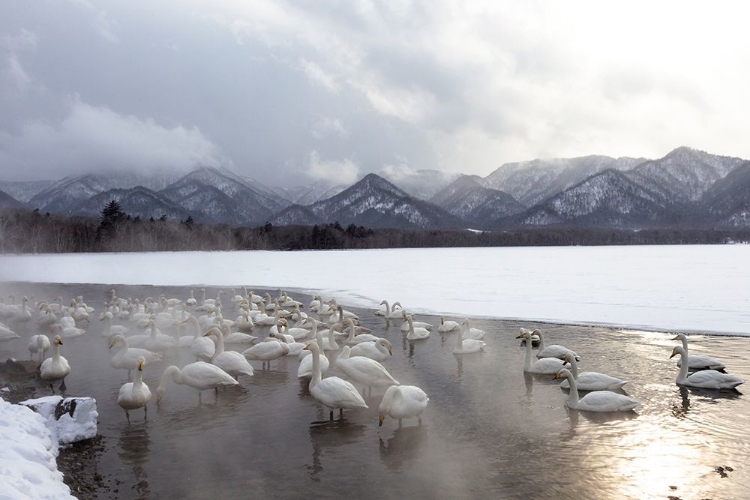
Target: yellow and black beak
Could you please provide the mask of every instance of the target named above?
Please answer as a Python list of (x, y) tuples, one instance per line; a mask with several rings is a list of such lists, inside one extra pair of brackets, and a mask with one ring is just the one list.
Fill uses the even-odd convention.
[(677, 355), (678, 354), (677, 352), (673, 352), (671, 356), (670, 355), (670, 359)]
[(559, 372), (555, 375), (554, 379), (558, 379), (562, 378), (562, 376), (561, 372)]
[(384, 419), (385, 419), (385, 415), (384, 414), (380, 414), (379, 417), (379, 427), (382, 427)]
[(63, 343), (60, 337), (56, 337), (55, 339), (55, 343), (59, 345), (63, 345)]
[(520, 339), (525, 337), (525, 333), (520, 333), (516, 338), (516, 339)]
[(139, 362), (138, 361), (137, 366), (138, 371), (142, 371), (143, 369), (144, 364), (143, 362)]
[(680, 340), (679, 337), (680, 336), (676, 336), (671, 339), (672, 340)]

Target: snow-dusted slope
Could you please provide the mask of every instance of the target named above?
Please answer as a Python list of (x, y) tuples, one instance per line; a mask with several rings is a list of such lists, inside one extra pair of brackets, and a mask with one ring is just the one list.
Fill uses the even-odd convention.
[(529, 226), (537, 226), (559, 224), (574, 224), (580, 226), (619, 227), (644, 227), (672, 220), (674, 216), (666, 200), (658, 194), (649, 191), (632, 181), (622, 172), (614, 170), (608, 170), (591, 177), (577, 185), (520, 214), (514, 222)]
[(134, 217), (138, 216), (142, 219), (152, 218), (157, 219), (166, 214), (167, 218), (185, 220), (190, 214), (185, 209), (173, 203), (160, 193), (139, 186), (131, 189), (113, 189), (98, 194), (88, 199), (71, 210), (74, 214), (93, 216), (98, 216), (106, 205), (112, 200), (117, 200), (123, 211)]
[(280, 212), (274, 215), (269, 221), (274, 225), (278, 225), (282, 226), (289, 225), (313, 225), (323, 223), (323, 219), (319, 217), (308, 208), (295, 204), (284, 209)]
[(401, 190), (414, 197), (423, 200), (428, 200), (445, 187), (455, 180), (461, 174), (443, 172), (435, 170), (413, 170), (406, 168), (400, 169), (384, 169), (377, 173), (379, 176), (398, 186)]
[(724, 177), (732, 170), (740, 165), (744, 161), (738, 158), (719, 156), (686, 147), (681, 147), (674, 150), (661, 159), (644, 162), (627, 172), (628, 177), (639, 184), (652, 191), (661, 193), (674, 203), (686, 203), (697, 202), (710, 189), (714, 182)]
[(734, 169), (724, 178), (719, 180), (704, 194), (703, 201), (712, 220), (717, 221), (718, 225), (726, 227), (750, 227), (750, 161), (746, 161)]
[(481, 178), (474, 176), (462, 176), (434, 196), (430, 201), (452, 214), (474, 225), (484, 226), (502, 218), (522, 212), (525, 207), (519, 203), (510, 195), (501, 191), (484, 187), (480, 184)]
[(23, 181), (19, 182), (9, 181), (0, 181), (0, 189), (10, 195), (17, 200), (25, 203), (30, 200), (33, 196), (51, 186), (55, 182), (47, 180), (48, 181)]
[(413, 227), (422, 228), (461, 227), (460, 220), (436, 206), (411, 197), (406, 193), (386, 180), (375, 174), (369, 174), (359, 182), (335, 196), (306, 207), (325, 222), (339, 221), (342, 225), (352, 223), (369, 227), (385, 227), (400, 228)]
[(593, 155), (584, 157), (572, 158), (538, 159), (532, 161), (504, 164), (484, 179), (484, 186), (508, 193), (521, 203), (527, 206), (531, 206), (543, 200), (579, 183), (590, 176), (607, 169), (622, 170), (629, 169), (646, 160), (633, 158), (615, 158)]
[(0, 190), (0, 209), (11, 208), (19, 208), (23, 206), (23, 204), (7, 193)]

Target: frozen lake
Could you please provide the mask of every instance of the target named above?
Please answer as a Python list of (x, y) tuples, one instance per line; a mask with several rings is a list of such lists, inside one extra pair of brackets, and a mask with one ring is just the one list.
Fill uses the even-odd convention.
[(677, 330), (719, 334), (750, 335), (750, 245), (722, 245), (712, 246), (541, 247), (497, 248), (406, 249), (351, 251), (251, 252), (206, 252), (0, 256), (0, 281), (119, 284), (190, 285), (275, 287), (320, 292), (347, 305), (373, 307), (383, 299), (398, 300), (413, 312), (436, 313), (574, 324), (591, 324), (659, 330)]

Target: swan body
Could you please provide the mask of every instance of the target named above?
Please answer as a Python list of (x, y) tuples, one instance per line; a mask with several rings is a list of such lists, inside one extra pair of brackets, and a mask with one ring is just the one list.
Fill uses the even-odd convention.
[[(384, 315), (386, 319), (400, 319), (403, 315), (403, 308), (401, 308), (400, 302), (395, 302), (389, 311), (388, 304), (386, 300), (381, 303), (385, 303), (386, 307), (386, 311)], [(397, 310), (396, 306), (399, 306), (399, 309)]]
[(148, 326), (150, 327), (150, 334), (146, 335), (135, 335), (128, 338), (128, 343), (136, 347), (144, 348), (147, 350), (154, 352), (163, 352), (174, 346), (177, 343), (173, 337), (161, 333), (157, 330), (155, 321), (150, 321)]
[(580, 357), (575, 352), (560, 345), (556, 345), (545, 346), (543, 334), (538, 330), (534, 330), (531, 335), (536, 334), (539, 338), (539, 350), (537, 354), (537, 358), (554, 358), (563, 359), (566, 354), (570, 354), (580, 361)]
[(160, 385), (156, 388), (157, 404), (160, 403), (170, 378), (177, 384), (186, 385), (200, 391), (235, 385), (239, 383), (231, 376), (223, 370), (215, 365), (199, 361), (187, 365), (181, 369), (173, 365), (168, 367), (163, 374)]
[(191, 316), (182, 323), (185, 324), (190, 324), (194, 330), (194, 334), (191, 336), (181, 336), (178, 343), (182, 347), (190, 347), (191, 353), (195, 356), (196, 360), (208, 362), (212, 359), (215, 354), (215, 345), (213, 341), (205, 337), (201, 334), (202, 330), (196, 318)]
[[(711, 370), (722, 370), (726, 367), (723, 363), (711, 357), (702, 355), (690, 355), (689, 353), (687, 336), (683, 333), (679, 333), (671, 340), (681, 340), (683, 348), (688, 355), (688, 367), (689, 371), (704, 370), (708, 369)], [(677, 362), (677, 366), (681, 367), (683, 361), (681, 356)]]
[[(637, 407), (640, 403), (636, 400), (624, 395), (609, 391), (602, 391), (590, 392), (583, 397), (579, 398), (576, 380), (568, 369), (563, 369), (555, 375), (555, 379), (566, 378), (570, 386), (570, 393), (567, 402), (569, 408), (578, 410), (598, 412), (607, 412), (630, 411)], [(527, 344), (530, 348), (530, 340), (527, 338)]]
[[(298, 378), (308, 378), (313, 376), (313, 356), (311, 355), (303, 356), (307, 353), (311, 353), (311, 349), (304, 349), (300, 354), (301, 357), (298, 369)], [(319, 359), (319, 365), (321, 373), (326, 373), (330, 365), (330, 362), (324, 354), (320, 354)], [(322, 338), (319, 332), (316, 340), (309, 342), (312, 343), (316, 343), (319, 347), (319, 352), (322, 342)]]
[(41, 334), (30, 337), (27, 347), (31, 354), (31, 357), (38, 353), (40, 356), (40, 364), (41, 364), (46, 352), (51, 346), (49, 338), (46, 335)]
[(274, 339), (274, 340), (266, 342), (262, 342), (240, 353), (249, 360), (254, 360), (268, 362), (281, 358), (289, 354), (289, 348), (286, 343), (280, 342)]
[(4, 324), (0, 323), (0, 342), (12, 340), (20, 337), (14, 332)]
[(224, 351), (224, 343), (223, 334), (220, 329), (216, 327), (212, 327), (205, 335), (206, 337), (211, 336), (215, 338), (216, 349), (214, 357), (210, 362), (236, 378), (242, 374), (249, 376), (253, 376), (253, 368), (242, 354), (234, 351)]
[(153, 397), (149, 388), (142, 380), (143, 374), (143, 368), (146, 362), (143, 357), (139, 357), (136, 364), (137, 371), (133, 382), (127, 383), (120, 388), (118, 396), (118, 403), (125, 411), (128, 422), (130, 421), (129, 416), (129, 411), (143, 407), (147, 415), (147, 405)]
[(355, 336), (356, 328), (353, 319), (346, 319), (347, 323), (349, 327), (349, 334), (346, 341), (349, 344), (357, 344), (363, 342), (373, 341), (377, 341), (380, 337), (375, 336), (367, 333), (363, 333)]
[(531, 333), (527, 331), (521, 334), (516, 338), (525, 338), (526, 342), (525, 349), (524, 372), (540, 374), (557, 374), (562, 369), (568, 366), (561, 360), (557, 358), (542, 358), (532, 363), (532, 356)]
[(427, 406), (429, 398), (423, 390), (416, 386), (400, 385), (393, 385), (388, 388), (378, 409), (379, 417), (379, 425), (381, 427), (386, 416), (399, 420), (399, 426), (403, 418), (408, 418), (417, 417), (421, 425), (421, 415)]
[(458, 329), (456, 344), (453, 351), (454, 354), (469, 354), (483, 351), (486, 344), (484, 341), (470, 338), (465, 339), (463, 338), (465, 331), (464, 325), (468, 327), (468, 321), (464, 320), (462, 327)]
[(312, 352), (313, 373), (309, 386), (310, 394), (319, 402), (330, 409), (330, 418), (333, 419), (333, 411), (338, 408), (342, 414), (344, 408), (368, 408), (364, 400), (357, 391), (352, 384), (338, 377), (330, 377), (322, 380), (320, 364), (320, 348), (316, 343), (312, 342), (304, 348)]
[(387, 387), (393, 385), (399, 385), (399, 382), (393, 378), (389, 372), (378, 362), (372, 359), (361, 356), (350, 357), (350, 347), (346, 345), (336, 360), (336, 365), (344, 374), (355, 382), (366, 388), (370, 387)]
[[(607, 390), (611, 391), (620, 389), (628, 382), (602, 373), (594, 372), (583, 372), (579, 373), (576, 358), (570, 355), (566, 355), (564, 361), (570, 364), (570, 370), (577, 384), (577, 389), (585, 391), (600, 391)], [(567, 379), (561, 382), (560, 387), (565, 388), (569, 388), (569, 383)]]
[[(404, 333), (409, 333), (409, 325), (406, 312), (404, 311), (402, 314), (403, 321), (400, 327), (400, 331)], [(432, 331), (432, 325), (428, 323), (419, 321), (414, 321), (412, 317), (412, 323), (415, 328), (423, 328)]]
[(104, 329), (101, 334), (103, 337), (110, 338), (114, 335), (119, 334), (123, 335), (129, 330), (127, 327), (120, 325), (112, 325), (112, 317), (111, 313), (105, 313), (101, 321), (104, 321)]
[(743, 380), (738, 377), (720, 372), (715, 370), (704, 370), (698, 371), (688, 376), (688, 354), (682, 347), (678, 346), (674, 348), (671, 358), (679, 354), (682, 358), (682, 365), (676, 380), (677, 385), (686, 386), (709, 389), (733, 389), (744, 382)]
[(60, 355), (59, 347), (64, 344), (58, 334), (52, 342), (52, 357), (44, 360), (40, 367), (40, 377), (44, 380), (50, 382), (50, 387), (52, 387), (52, 382), (56, 380), (62, 380), (60, 387), (61, 392), (66, 390), (64, 379), (70, 373), (71, 368), (66, 358)]
[(351, 347), (350, 353), (350, 357), (362, 356), (381, 362), (388, 360), (392, 355), (392, 344), (386, 339), (380, 339), (374, 342), (363, 342)]
[(460, 329), (459, 323), (455, 321), (445, 321), (443, 316), (441, 314), (440, 319), (441, 324), (438, 326), (437, 331), (441, 333), (445, 333)]
[(483, 330), (471, 327), (468, 318), (466, 318), (461, 322), (462, 336), (466, 339), (483, 340), (485, 332)]
[(75, 327), (64, 327), (59, 324), (55, 324), (57, 325), (52, 325), (51, 330), (53, 334), (58, 335), (62, 338), (70, 338), (80, 336), (85, 334), (85, 330), (80, 328)]
[(111, 359), (111, 366), (116, 369), (126, 369), (130, 371), (137, 368), (137, 361), (142, 356), (146, 362), (153, 362), (162, 359), (159, 354), (143, 349), (129, 347), (128, 341), (124, 336), (117, 334), (110, 339), (109, 347), (112, 348), (118, 343), (122, 344), (119, 350), (115, 353)]
[(413, 323), (412, 315), (407, 315), (406, 317), (409, 327), (409, 331), (407, 335), (407, 340), (423, 340), (429, 338), (430, 334), (430, 331), (424, 328), (415, 327)]

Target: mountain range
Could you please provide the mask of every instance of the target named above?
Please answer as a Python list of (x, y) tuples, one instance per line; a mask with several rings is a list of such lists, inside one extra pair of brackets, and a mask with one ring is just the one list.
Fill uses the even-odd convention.
[(537, 160), (504, 164), (485, 177), (448, 174), (432, 170), (371, 173), (349, 186), (333, 181), (320, 181), (304, 186), (268, 186), (224, 168), (202, 167), (183, 175), (168, 171), (152, 175), (132, 173), (71, 176), (57, 181), (25, 182), (0, 181), (0, 208), (26, 207), (46, 212), (96, 216), (111, 199), (117, 199), (124, 210), (134, 216), (184, 219), (190, 216), (197, 222), (255, 226), (270, 222), (275, 225), (310, 225), (336, 222), (374, 227), (413, 228), (468, 228), (486, 230), (500, 230), (524, 227), (589, 227), (631, 229), (662, 228), (750, 228), (750, 162), (738, 158), (715, 155), (681, 146), (660, 159), (594, 156)]

